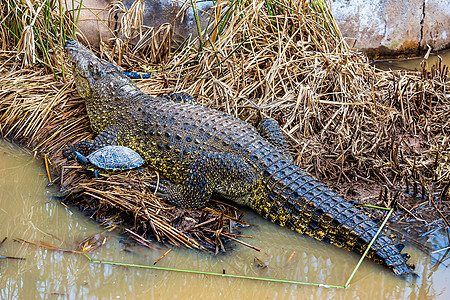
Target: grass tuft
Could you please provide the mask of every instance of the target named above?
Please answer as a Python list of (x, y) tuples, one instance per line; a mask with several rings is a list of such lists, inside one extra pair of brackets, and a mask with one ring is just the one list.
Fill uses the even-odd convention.
[(45, 0), (0, 0), (1, 8), (0, 12), (1, 22), (0, 32), (2, 37), (2, 50), (7, 50), (16, 52), (16, 61), (20, 62), (21, 67), (31, 67), (38, 63), (48, 69), (54, 76), (57, 80), (59, 74), (64, 74), (64, 62), (61, 55), (62, 47), (67, 36), (74, 36), (76, 31), (79, 14), (79, 9), (73, 10), (73, 14), (70, 14), (65, 10), (63, 1)]

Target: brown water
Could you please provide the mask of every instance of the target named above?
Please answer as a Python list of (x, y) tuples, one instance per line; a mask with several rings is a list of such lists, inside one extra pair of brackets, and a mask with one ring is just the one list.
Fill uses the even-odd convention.
[[(46, 188), (47, 181), (41, 162), (8, 143), (0, 142), (0, 240), (8, 238), (0, 248), (0, 256), (12, 256), (25, 258), (25, 260), (0, 259), (0, 299), (195, 299), (450, 299), (450, 272), (446, 266), (450, 260), (437, 264), (445, 251), (428, 256), (413, 247), (407, 247), (420, 277), (405, 280), (394, 276), (383, 268), (367, 261), (362, 264), (348, 289), (339, 289), (237, 279), (97, 264), (90, 262), (81, 255), (43, 249), (15, 242), (14, 239), (22, 239), (33, 242), (44, 241), (65, 249), (76, 249), (76, 244), (86, 237), (99, 233), (109, 238), (104, 246), (89, 254), (96, 259), (147, 265), (152, 265), (167, 249), (160, 245), (154, 250), (138, 246), (126, 246), (122, 236), (107, 231), (74, 208), (66, 208), (57, 200), (51, 198), (53, 190)], [(258, 252), (237, 244), (234, 251), (217, 257), (204, 253), (175, 249), (160, 261), (157, 266), (195, 270), (232, 274), (344, 285), (357, 262), (359, 257), (346, 251), (289, 231), (272, 224), (249, 211), (245, 220), (255, 225), (242, 234), (255, 235), (255, 239), (246, 239), (250, 244), (263, 248)], [(442, 235), (431, 240), (429, 245), (437, 249), (448, 246), (448, 238)], [(267, 269), (257, 269), (253, 262), (255, 256), (269, 265)], [(296, 254), (287, 262), (294, 250)]]
[[(423, 56), (418, 58), (401, 59), (393, 60), (388, 60), (378, 61), (374, 64), (384, 70), (413, 70), (411, 71), (418, 70), (422, 70), (421, 63), (423, 60)], [(438, 62), (439, 60), (438, 56), (442, 58), (442, 63), (445, 65), (450, 66), (450, 51), (446, 51), (438, 54), (433, 54), (428, 57), (427, 62), (429, 67)]]

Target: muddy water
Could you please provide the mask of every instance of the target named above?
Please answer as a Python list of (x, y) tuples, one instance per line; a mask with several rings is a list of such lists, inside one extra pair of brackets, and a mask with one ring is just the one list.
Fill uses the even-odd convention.
[[(13, 239), (21, 239), (33, 242), (43, 241), (65, 249), (76, 249), (76, 245), (86, 237), (96, 234), (109, 237), (104, 246), (90, 253), (92, 257), (100, 260), (152, 265), (168, 249), (158, 244), (155, 250), (137, 246), (127, 246), (122, 236), (107, 231), (73, 208), (64, 207), (58, 200), (52, 199), (52, 190), (46, 188), (47, 181), (41, 162), (7, 143), (0, 142), (0, 240), (8, 238), (0, 247), (0, 256), (11, 256), (25, 258), (24, 260), (0, 259), (0, 299), (135, 299), (342, 299), (450, 299), (450, 270), (446, 267), (450, 262), (449, 258), (442, 264), (436, 263), (446, 251), (435, 254), (431, 257), (412, 247), (408, 247), (420, 277), (405, 280), (394, 276), (383, 268), (370, 262), (364, 262), (348, 288), (344, 290), (329, 288), (228, 278), (106, 265), (91, 263), (81, 255), (50, 250), (22, 244)], [(337, 248), (294, 233), (269, 223), (251, 212), (247, 212), (246, 220), (255, 225), (242, 233), (256, 237), (245, 241), (262, 248), (261, 253), (237, 244), (235, 250), (225, 255), (216, 256), (185, 250), (175, 249), (155, 265), (165, 267), (205, 271), (259, 277), (265, 277), (330, 284), (344, 285), (358, 260), (358, 256)], [(437, 249), (448, 246), (448, 238), (442, 235), (429, 241), (429, 245)], [(257, 268), (254, 263), (254, 256), (267, 264), (268, 268)], [(288, 259), (295, 250), (293, 257)]]
[[(421, 63), (424, 60), (421, 56), (420, 58), (400, 59), (394, 60), (390, 60), (376, 61), (375, 65), (385, 70), (413, 70), (411, 71), (418, 70), (422, 70)], [(445, 65), (450, 66), (450, 51), (448, 50), (438, 55), (434, 54), (430, 55), (427, 61), (429, 67), (434, 64), (436, 64), (439, 59), (438, 56), (442, 58), (442, 63)]]

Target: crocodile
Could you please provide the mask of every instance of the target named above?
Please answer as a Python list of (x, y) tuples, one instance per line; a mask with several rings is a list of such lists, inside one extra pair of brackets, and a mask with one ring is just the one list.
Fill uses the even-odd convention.
[[(96, 135), (95, 140), (79, 142), (74, 147), (85, 155), (107, 145), (119, 145), (129, 147), (140, 154), (148, 167), (161, 173), (167, 179), (159, 182), (157, 194), (174, 205), (192, 209), (202, 209), (213, 193), (253, 209), (263, 217), (282, 226), (312, 237), (358, 253), (363, 253), (377, 232), (380, 223), (368, 213), (295, 165), (292, 160), (280, 129), (272, 119), (263, 120), (262, 125), (256, 127), (231, 115), (183, 100), (183, 96), (165, 97), (155, 97), (145, 94), (126, 76), (122, 73), (121, 68), (96, 56), (76, 40), (68, 40), (64, 46), (73, 65), (74, 80), (79, 93), (84, 99), (92, 130)], [(389, 268), (397, 275), (413, 273), (414, 265), (408, 263), (409, 255), (401, 252), (404, 245), (395, 243), (384, 230), (376, 239), (367, 255), (372, 260)]]

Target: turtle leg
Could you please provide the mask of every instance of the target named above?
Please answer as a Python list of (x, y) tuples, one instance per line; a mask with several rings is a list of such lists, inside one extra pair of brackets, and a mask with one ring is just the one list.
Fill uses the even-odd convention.
[(85, 156), (86, 156), (93, 152), (97, 149), (94, 144), (92, 140), (84, 140), (74, 145), (74, 152), (77, 152)]
[(180, 103), (184, 103), (197, 105), (197, 99), (196, 99), (192, 96), (186, 93), (168, 93), (170, 94), (160, 95), (160, 97), (174, 102)]
[(283, 154), (285, 156), (291, 160), (293, 160), (292, 155), (290, 154), (286, 140), (278, 124), (274, 119), (270, 118), (263, 118), (258, 124), (256, 128), (260, 135), (271, 144), (280, 150)]
[[(250, 195), (257, 183), (257, 177), (254, 173), (251, 166), (249, 165), (239, 157), (228, 153), (210, 153), (204, 155), (202, 158), (194, 162), (181, 174), (182, 180), (176, 183), (165, 180), (160, 181), (156, 191), (156, 182), (153, 182), (147, 187), (156, 192), (156, 195), (177, 206), (192, 209), (200, 209), (204, 207), (206, 203), (210, 198), (214, 191), (230, 199), (241, 199), (245, 195)], [(166, 176), (170, 177), (170, 173)]]

